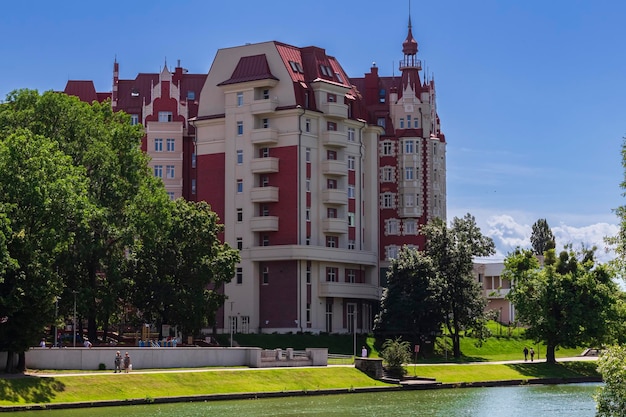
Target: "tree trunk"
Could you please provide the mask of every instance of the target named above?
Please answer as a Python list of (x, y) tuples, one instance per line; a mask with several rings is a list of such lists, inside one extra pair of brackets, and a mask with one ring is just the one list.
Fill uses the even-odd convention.
[(556, 363), (555, 354), (555, 345), (551, 343), (548, 343), (546, 349), (546, 362), (549, 363), (554, 364)]
[(12, 351), (7, 351), (7, 357), (5, 367), (5, 373), (11, 374), (10, 373), (15, 373), (14, 360), (14, 352)]
[(19, 352), (18, 357), (18, 361), (16, 369), (16, 371), (20, 372), (24, 372), (26, 369), (25, 356), (25, 352)]

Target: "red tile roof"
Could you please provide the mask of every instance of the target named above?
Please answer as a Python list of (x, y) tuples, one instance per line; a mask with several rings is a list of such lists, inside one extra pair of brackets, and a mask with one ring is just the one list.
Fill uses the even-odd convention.
[(245, 82), (268, 79), (279, 80), (271, 72), (265, 54), (259, 54), (261, 55), (247, 56), (241, 58), (231, 76), (231, 78), (218, 84), (219, 85), (226, 85)]
[(80, 100), (88, 103), (92, 103), (94, 101), (99, 101), (93, 81), (73, 80), (69, 80), (63, 92), (68, 95), (75, 96), (79, 98)]

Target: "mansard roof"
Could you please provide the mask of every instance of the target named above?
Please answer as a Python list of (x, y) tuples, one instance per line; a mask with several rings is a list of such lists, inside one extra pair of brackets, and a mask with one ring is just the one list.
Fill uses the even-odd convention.
[(218, 84), (219, 86), (268, 79), (279, 80), (271, 72), (265, 54), (261, 54), (257, 55), (241, 57), (233, 73), (229, 79)]

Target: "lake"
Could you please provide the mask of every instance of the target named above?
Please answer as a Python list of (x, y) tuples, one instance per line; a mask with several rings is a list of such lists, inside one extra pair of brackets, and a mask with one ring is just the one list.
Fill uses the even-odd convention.
[(560, 416), (575, 417), (593, 417), (595, 413), (595, 402), (592, 396), (602, 384), (596, 383), (558, 385), (533, 385), (509, 387), (471, 388), (403, 391), (277, 398), (249, 400), (222, 401), (95, 408), (86, 409), (33, 411), (14, 413), (22, 417), (61, 417), (89, 416), (94, 417), (133, 416), (156, 416), (201, 417), (207, 416), (234, 417), (272, 416), (291, 417), (301, 416), (314, 417), (342, 416), (349, 417), (383, 416), (388, 417), (413, 416), (435, 417), (536, 417)]

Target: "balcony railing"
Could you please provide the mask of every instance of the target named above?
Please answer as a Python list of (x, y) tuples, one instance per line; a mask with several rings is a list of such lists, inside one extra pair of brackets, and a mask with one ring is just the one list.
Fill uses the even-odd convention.
[(321, 135), (322, 143), (327, 146), (340, 147), (345, 147), (348, 145), (347, 138), (347, 133), (331, 130), (323, 131)]
[(346, 104), (334, 102), (327, 102), (321, 104), (321, 109), (324, 113), (326, 117), (344, 119), (348, 118), (348, 107)]
[(276, 202), (279, 200), (279, 187), (273, 187), (269, 186), (267, 187), (256, 187), (251, 189), (250, 197), (253, 203)]
[(257, 115), (273, 113), (278, 105), (278, 98), (273, 98), (271, 99), (266, 99), (254, 100), (251, 104), (251, 114)]
[(279, 158), (268, 157), (266, 158), (256, 158), (252, 159), (251, 164), (250, 163), (252, 173), (257, 174), (270, 173), (274, 173), (279, 171)]
[(351, 298), (377, 300), (380, 298), (380, 289), (376, 285), (357, 283), (333, 282), (322, 282), (319, 287), (319, 296), (322, 297)]
[(510, 289), (484, 289), (484, 294), (487, 299), (503, 299), (507, 296), (510, 291)]
[(347, 193), (345, 190), (333, 189), (326, 189), (322, 191), (322, 201), (324, 204), (341, 205), (346, 205), (348, 202)]
[(322, 173), (326, 175), (339, 176), (344, 176), (348, 174), (347, 165), (346, 161), (332, 160), (324, 160), (321, 164)]
[(262, 128), (260, 129), (253, 129), (250, 134), (250, 138), (252, 143), (256, 145), (274, 145), (278, 143), (278, 132), (276, 129), (268, 128)]
[(279, 218), (275, 216), (261, 216), (257, 217), (253, 217), (250, 222), (251, 231), (256, 232), (261, 232), (278, 231), (279, 229), (278, 224), (279, 226)]
[(344, 234), (348, 232), (348, 223), (346, 219), (332, 218), (327, 218), (322, 220), (322, 229), (324, 233)]

